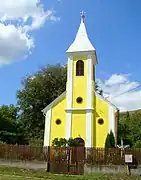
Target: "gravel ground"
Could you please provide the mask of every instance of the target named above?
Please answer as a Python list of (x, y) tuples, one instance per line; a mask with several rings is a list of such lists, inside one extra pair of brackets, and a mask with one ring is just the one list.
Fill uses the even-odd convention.
[(32, 161), (34, 162), (24, 161), (12, 161), (0, 160), (0, 166), (15, 167), (26, 169), (37, 170), (41, 170), (45, 171), (46, 169), (47, 163), (45, 162), (36, 162)]

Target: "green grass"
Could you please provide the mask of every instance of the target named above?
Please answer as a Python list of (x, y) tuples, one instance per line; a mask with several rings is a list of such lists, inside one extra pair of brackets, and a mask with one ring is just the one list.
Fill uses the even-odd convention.
[(49, 174), (45, 172), (43, 172), (28, 170), (20, 169), (16, 168), (0, 167), (0, 180), (25, 180), (29, 179), (36, 180), (70, 180), (141, 180), (141, 177), (134, 176), (130, 176), (130, 177), (126, 175), (112, 175), (100, 174), (96, 174), (84, 176), (77, 176), (61, 175), (57, 175)]

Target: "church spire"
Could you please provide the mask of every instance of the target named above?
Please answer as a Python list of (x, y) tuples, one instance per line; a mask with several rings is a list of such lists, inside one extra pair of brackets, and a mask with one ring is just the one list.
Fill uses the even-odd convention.
[(82, 10), (81, 15), (81, 22), (77, 33), (74, 41), (69, 48), (68, 47), (67, 53), (80, 52), (90, 52), (90, 51), (92, 52), (93, 51), (94, 53), (95, 49), (91, 43), (88, 37), (86, 29), (84, 22), (85, 16), (85, 14)]

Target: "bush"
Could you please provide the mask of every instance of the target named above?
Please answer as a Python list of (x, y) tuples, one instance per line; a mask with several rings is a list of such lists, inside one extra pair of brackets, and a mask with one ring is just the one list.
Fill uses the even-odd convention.
[(6, 142), (0, 141), (0, 144), (8, 144)]
[(67, 142), (68, 141), (64, 138), (59, 138), (61, 139), (55, 138), (52, 142), (52, 146), (57, 148), (61, 148), (66, 146)]
[(36, 147), (36, 146), (40, 147), (43, 146), (43, 140), (39, 138), (31, 138), (29, 141), (29, 145), (32, 146)]
[(71, 147), (75, 147), (79, 146), (79, 142), (75, 139), (70, 138), (67, 142), (68, 146)]
[(134, 148), (141, 148), (141, 140), (140, 140), (136, 141), (136, 142), (134, 146)]
[(52, 142), (52, 146), (58, 148), (66, 147), (67, 144), (69, 147), (75, 147), (79, 146), (79, 143), (77, 139), (69, 138), (71, 139), (67, 140), (64, 138), (59, 138), (61, 139), (55, 138)]

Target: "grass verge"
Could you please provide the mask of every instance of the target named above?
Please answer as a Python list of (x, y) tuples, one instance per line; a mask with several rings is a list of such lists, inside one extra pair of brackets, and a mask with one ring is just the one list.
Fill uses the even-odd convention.
[(95, 174), (84, 176), (78, 176), (60, 175), (55, 175), (44, 172), (29, 170), (22, 169), (16, 168), (0, 167), (0, 180), (19, 180), (19, 179), (23, 180), (27, 179), (38, 180), (72, 180), (141, 180), (141, 177), (133, 176), (129, 176), (121, 174), (122, 175), (118, 174), (119, 175), (106, 174), (100, 173), (102, 174)]

